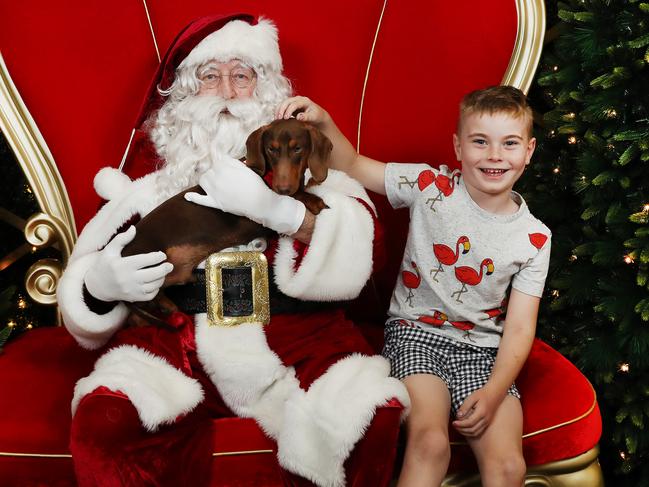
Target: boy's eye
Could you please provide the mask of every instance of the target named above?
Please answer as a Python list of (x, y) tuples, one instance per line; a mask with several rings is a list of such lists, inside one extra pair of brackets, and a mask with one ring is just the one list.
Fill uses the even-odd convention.
[(484, 139), (473, 139), (473, 141), (472, 142), (479, 145), (484, 145), (486, 144), (486, 140)]
[(510, 140), (505, 142), (505, 145), (509, 147), (515, 146), (519, 144), (518, 141), (514, 140)]

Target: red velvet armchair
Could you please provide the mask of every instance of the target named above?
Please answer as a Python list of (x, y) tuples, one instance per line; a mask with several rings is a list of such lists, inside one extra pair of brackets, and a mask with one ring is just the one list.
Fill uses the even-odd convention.
[[(165, 49), (182, 26), (200, 15), (241, 11), (267, 16), (277, 23), (286, 72), (297, 93), (309, 96), (328, 109), (342, 130), (367, 155), (381, 159), (454, 164), (451, 141), (459, 99), (466, 91), (503, 82), (528, 89), (538, 60), (545, 26), (542, 0), (467, 1), (455, 6), (447, 2), (357, 0), (354, 5), (338, 0), (317, 3), (292, 0), (282, 2), (186, 0), (182, 6), (169, 0), (134, 2), (85, 2), (75, 0), (61, 4), (39, 0), (31, 2), (4, 2), (0, 7), (0, 44), (3, 60), (0, 84), (0, 124), (28, 178), (43, 211), (30, 222), (38, 246), (56, 245), (62, 254), (60, 262), (49, 260), (33, 267), (26, 283), (31, 296), (39, 302), (53, 303), (55, 284), (78, 233), (100, 204), (90, 182), (100, 166), (118, 166), (131, 138), (131, 130), (141, 99)], [(70, 432), (70, 403), (74, 383), (91, 370), (96, 354), (80, 349), (60, 326), (33, 330), (8, 345), (0, 359), (0, 486), (75, 485), (72, 462), (67, 445)], [(518, 381), (524, 412), (524, 453), (529, 467), (527, 485), (603, 486), (596, 455), (602, 424), (593, 388), (575, 367), (547, 345), (537, 340)], [(214, 485), (282, 485), (272, 443), (251, 420), (233, 418), (216, 421), (218, 444), (214, 444)], [(374, 198), (387, 231), (387, 265), (354, 309), (370, 341), (380, 348), (382, 317), (366, 312), (368, 306), (384, 308), (396, 276), (406, 233), (407, 215), (391, 210), (383, 198)], [(450, 472), (445, 486), (479, 485), (471, 454), (460, 438), (455, 438)], [(393, 465), (376, 465), (389, 481)], [(371, 452), (359, 452), (350, 462), (371, 456)], [(361, 477), (352, 484), (358, 487), (367, 485)], [(122, 417), (124, 423), (138, 419)]]

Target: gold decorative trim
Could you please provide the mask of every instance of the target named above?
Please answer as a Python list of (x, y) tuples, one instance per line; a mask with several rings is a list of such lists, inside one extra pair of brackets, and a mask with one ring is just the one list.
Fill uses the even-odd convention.
[(4, 452), (0, 452), (0, 457), (22, 457), (45, 458), (72, 458), (72, 454), (53, 454), (31, 453), (26, 453)]
[(384, 1), (379, 19), (376, 29), (373, 41), (367, 66), (361, 97), (361, 101), (359, 111), (356, 151), (360, 153), (360, 142), (363, 110), (365, 95), (374, 53), (375, 48), (387, 4), (387, 0)]
[(242, 455), (261, 454), (274, 453), (273, 450), (268, 449), (266, 450), (256, 450), (244, 451), (222, 452), (215, 452), (211, 455), (214, 457), (233, 456)]
[(516, 40), (511, 58), (501, 84), (514, 86), (527, 93), (531, 84), (540, 59), (546, 27), (546, 20), (545, 5), (543, 0), (516, 0), (518, 19)]
[(27, 272), (25, 281), (26, 289), (30, 297), (35, 301), (39, 303), (52, 305), (56, 304), (56, 288), (63, 272), (63, 268), (59, 260), (52, 259), (41, 259), (30, 266)]
[[(35, 214), (29, 221), (25, 229), (26, 239), (35, 246), (42, 247), (56, 243), (62, 255), (63, 266), (67, 261), (77, 236), (73, 212), (66, 189), (53, 157), (43, 137), (14, 85), (3, 58), (0, 52), (0, 128), (5, 135), (19, 163), (43, 213)], [(30, 293), (38, 303), (53, 304), (51, 298), (45, 297), (43, 301)], [(52, 286), (54, 290), (58, 282), (54, 281), (45, 288)], [(51, 277), (55, 277), (57, 273), (50, 273)], [(51, 262), (46, 268), (52, 269)]]
[(157, 57), (159, 63), (161, 62), (161, 58), (156, 37), (149, 12), (148, 6), (146, 0), (143, 0), (143, 3), (146, 15), (150, 30)]
[[(267, 259), (262, 252), (252, 251), (245, 251), (229, 252), (215, 252), (208, 257), (205, 268), (206, 273), (207, 315), (209, 324), (213, 326), (235, 326), (245, 323), (259, 323), (266, 326), (270, 321), (269, 287)], [(249, 269), (251, 273), (232, 275), (233, 282), (227, 288), (237, 290), (242, 293), (238, 302), (248, 303), (252, 301), (252, 313), (247, 315), (228, 315), (225, 310), (224, 299), (224, 271), (229, 270), (235, 272), (242, 269)]]
[[(1, 452), (0, 453), (0, 457), (20, 457), (43, 458), (72, 458), (72, 454), (54, 454), (32, 453)], [(271, 454), (275, 452), (270, 449), (266, 449), (262, 450), (233, 451), (223, 452), (213, 452), (211, 456), (215, 457), (234, 456), (240, 455), (263, 454)]]

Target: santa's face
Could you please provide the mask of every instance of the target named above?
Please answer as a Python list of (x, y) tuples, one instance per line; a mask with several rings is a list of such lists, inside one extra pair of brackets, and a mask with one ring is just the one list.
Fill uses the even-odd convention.
[(256, 75), (254, 70), (243, 63), (239, 60), (235, 59), (225, 63), (216, 61), (212, 61), (200, 67), (198, 71), (198, 77), (201, 83), (197, 96), (217, 96), (225, 100), (240, 99), (246, 99), (252, 97), (256, 86)]

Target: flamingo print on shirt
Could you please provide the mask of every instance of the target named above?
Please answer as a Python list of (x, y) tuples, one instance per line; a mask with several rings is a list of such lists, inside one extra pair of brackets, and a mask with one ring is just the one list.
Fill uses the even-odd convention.
[(486, 258), (480, 263), (479, 273), (474, 269), (467, 266), (455, 267), (455, 276), (462, 284), (461, 289), (452, 293), (451, 297), (456, 297), (456, 302), (463, 303), (460, 298), (462, 294), (468, 291), (467, 285), (474, 286), (478, 285), (482, 281), (483, 275), (483, 268), (487, 269), (486, 276), (491, 275), (494, 271), (494, 265), (492, 259)]
[(415, 271), (415, 273), (408, 271), (404, 270), (401, 275), (404, 285), (409, 291), (406, 301), (412, 308), (412, 299), (414, 296), (413, 289), (417, 289), (421, 283), (421, 276), (418, 268), (415, 262), (412, 260), (411, 264)]
[(434, 184), (438, 190), (436, 197), (427, 199), (426, 204), (430, 203), (430, 209), (436, 212), (434, 205), (437, 201), (441, 201), (443, 197), (447, 197), (451, 195), (455, 187), (456, 181), (459, 181), (461, 174), (459, 170), (454, 170), (450, 177), (440, 173), (436, 175), (434, 171), (427, 169), (419, 173), (417, 180), (413, 181), (409, 180), (406, 176), (399, 176), (398, 188), (401, 189), (402, 185), (407, 185), (412, 189), (417, 184), (419, 191), (424, 191), (429, 185)]
[(442, 244), (434, 244), (433, 249), (435, 256), (438, 260), (439, 264), (437, 269), (431, 269), (430, 273), (435, 282), (439, 282), (436, 277), (440, 272), (444, 272), (442, 264), (449, 266), (454, 265), (458, 260), (460, 253), (460, 246), (462, 246), (462, 254), (467, 254), (471, 247), (469, 239), (467, 236), (462, 236), (457, 239), (455, 253), (449, 246)]

